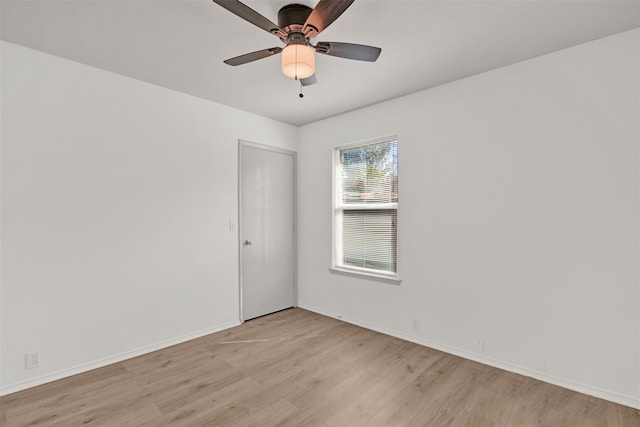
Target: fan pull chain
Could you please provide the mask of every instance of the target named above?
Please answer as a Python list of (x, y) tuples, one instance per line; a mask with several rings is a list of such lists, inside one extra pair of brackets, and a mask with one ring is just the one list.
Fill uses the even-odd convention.
[(298, 69), (298, 54), (297, 56), (298, 50), (298, 46), (295, 46), (295, 80), (297, 80), (299, 81), (297, 73)]
[(296, 74), (295, 78), (300, 84), (300, 90), (299, 97), (301, 98), (305, 97), (304, 96), (302, 92), (302, 84), (301, 80), (299, 80), (297, 75), (298, 61), (297, 56), (298, 50), (296, 45), (296, 53), (295, 51), (296, 59)]

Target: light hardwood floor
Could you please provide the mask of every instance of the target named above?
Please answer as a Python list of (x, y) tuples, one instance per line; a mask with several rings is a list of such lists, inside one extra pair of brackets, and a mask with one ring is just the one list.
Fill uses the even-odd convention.
[(0, 425), (7, 426), (205, 426), (390, 426), (621, 426), (640, 427), (640, 411), (453, 356), (300, 309), (291, 309), (251, 321), (231, 329), (86, 373), (0, 398)]

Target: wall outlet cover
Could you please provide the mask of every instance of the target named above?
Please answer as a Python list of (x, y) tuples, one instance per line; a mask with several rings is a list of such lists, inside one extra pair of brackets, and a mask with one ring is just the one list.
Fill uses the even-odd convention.
[(26, 369), (31, 369), (39, 367), (39, 352), (36, 352), (32, 353), (27, 353), (25, 363), (26, 361)]

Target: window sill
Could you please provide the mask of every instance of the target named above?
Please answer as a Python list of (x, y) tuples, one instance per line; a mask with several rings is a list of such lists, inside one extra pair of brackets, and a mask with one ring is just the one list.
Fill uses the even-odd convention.
[(400, 285), (402, 279), (396, 276), (390, 276), (363, 271), (349, 269), (338, 267), (330, 267), (329, 270), (332, 274), (337, 274), (355, 277), (370, 279), (378, 281), (396, 285)]

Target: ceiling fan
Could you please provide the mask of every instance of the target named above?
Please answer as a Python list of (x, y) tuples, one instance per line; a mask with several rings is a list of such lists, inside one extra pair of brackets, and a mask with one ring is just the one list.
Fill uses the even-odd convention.
[(314, 45), (311, 41), (332, 23), (352, 4), (355, 0), (320, 0), (314, 8), (299, 4), (289, 4), (281, 8), (278, 13), (278, 26), (238, 0), (212, 0), (214, 2), (243, 19), (276, 36), (285, 44), (284, 48), (274, 47), (253, 52), (225, 60), (226, 64), (234, 66), (240, 65), (282, 53), (282, 72), (287, 76), (300, 81), (303, 86), (311, 85), (317, 82), (315, 75), (315, 53), (356, 60), (373, 62), (377, 60), (381, 52), (381, 48), (365, 45), (336, 42), (318, 42)]

